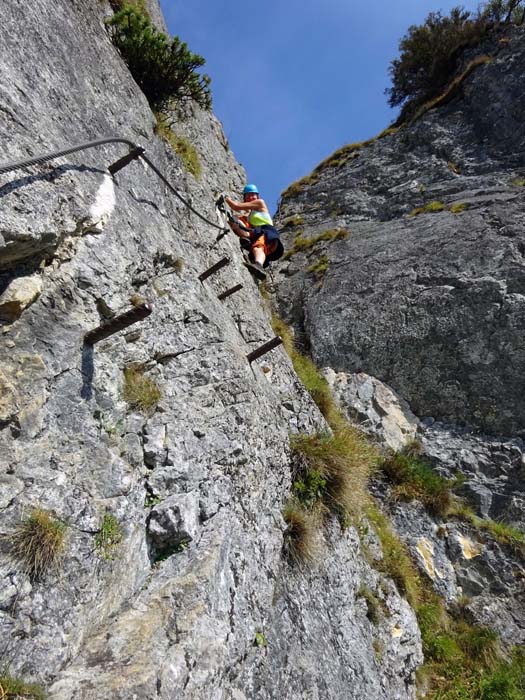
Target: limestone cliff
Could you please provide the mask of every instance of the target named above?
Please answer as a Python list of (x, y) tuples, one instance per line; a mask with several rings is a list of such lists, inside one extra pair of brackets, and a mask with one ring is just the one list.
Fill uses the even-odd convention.
[[(74, 700), (301, 698), (414, 699), (414, 671), (422, 659), (419, 634), (413, 613), (392, 582), (375, 572), (362, 555), (359, 538), (352, 526), (343, 532), (335, 522), (326, 534), (328, 545), (316, 568), (292, 569), (282, 556), (284, 522), (280, 513), (290, 491), (289, 432), (311, 432), (325, 427), (324, 420), (296, 376), (282, 348), (250, 365), (245, 355), (272, 336), (267, 313), (231, 235), (216, 243), (217, 232), (192, 214), (139, 159), (111, 177), (106, 168), (127, 150), (109, 145), (1, 176), (0, 251), (2, 326), (0, 336), (0, 661), (10, 674), (43, 684), (52, 700)], [(203, 167), (200, 181), (186, 172), (179, 157), (154, 134), (155, 117), (108, 36), (103, 19), (112, 12), (101, 0), (42, 0), (38, 3), (4, 2), (0, 31), (0, 139), (4, 163), (112, 134), (142, 144), (153, 162), (206, 217), (214, 219), (213, 199), (220, 190), (238, 191), (244, 175), (230, 151), (217, 119), (198, 108), (174, 129), (192, 140)], [(13, 535), (33, 508), (54, 513), (66, 531), (66, 548), (59, 568), (39, 577), (29, 575), (12, 550)], [(147, 320), (92, 347), (83, 344), (84, 333), (145, 299), (155, 308)], [(148, 411), (135, 408), (125, 388), (126, 372), (134, 369), (161, 392)], [(388, 614), (372, 625), (359, 588), (374, 590)], [(226, 254), (231, 264), (201, 284), (198, 275)], [(216, 295), (239, 282), (243, 290), (221, 303)], [(151, 0), (147, 6), (161, 24), (158, 6)]]
[(325, 370), (342, 408), (385, 445), (397, 451), (416, 437), (436, 472), (450, 479), (460, 478), (456, 489), (484, 520), (432, 517), (418, 503), (396, 503), (389, 485), (380, 481), (375, 485), (422, 570), (451, 604), (467, 596), (470, 611), (478, 621), (497, 629), (508, 644), (523, 642), (525, 629), (523, 548), (520, 557), (486, 533), (490, 518), (523, 529), (525, 496), (523, 485), (524, 452), (525, 224), (525, 92), (525, 29), (509, 25), (465, 57), (465, 71), (454, 90), (412, 122), (388, 130), (365, 143), (345, 145), (282, 195), (278, 220), (285, 233), (289, 259), (280, 267), (276, 287), (282, 314), (294, 326), (297, 340)]

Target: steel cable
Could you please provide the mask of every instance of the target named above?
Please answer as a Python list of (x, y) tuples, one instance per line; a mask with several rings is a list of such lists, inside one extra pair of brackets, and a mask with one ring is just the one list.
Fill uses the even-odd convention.
[[(138, 145), (129, 140), (115, 137), (109, 137), (81, 144), (62, 150), (23, 160), (0, 165), (0, 175), (16, 170), (25, 168), (33, 165), (42, 164), (51, 160), (80, 151), (89, 149), (98, 146), (110, 143), (122, 143), (127, 145), (132, 149), (136, 149)], [(146, 163), (165, 184), (169, 189), (186, 207), (207, 224), (223, 232), (226, 227), (220, 226), (206, 218), (199, 212), (176, 190), (162, 173), (146, 155), (142, 154), (139, 157), (143, 159)]]

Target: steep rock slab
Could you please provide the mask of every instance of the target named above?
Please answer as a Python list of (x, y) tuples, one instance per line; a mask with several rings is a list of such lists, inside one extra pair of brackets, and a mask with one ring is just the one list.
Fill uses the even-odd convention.
[[(115, 148), (109, 147), (2, 179), (3, 284), (39, 269), (42, 294), (0, 333), (0, 505), (0, 582), (0, 656), (14, 674), (46, 684), (51, 699), (214, 698), (250, 697), (250, 677), (272, 689), (273, 671), (253, 644), (257, 634), (273, 627), (272, 648), (284, 644), (274, 615), (276, 583), (287, 583), (281, 553), (284, 525), (280, 511), (290, 492), (288, 432), (312, 432), (326, 425), (297, 378), (283, 349), (276, 349), (263, 361), (248, 365), (246, 354), (270, 338), (272, 331), (252, 279), (242, 265), (237, 243), (231, 235), (216, 243), (216, 233), (165, 192), (151, 172), (135, 161), (111, 181), (104, 167), (116, 159)], [(68, 143), (114, 132), (143, 143), (158, 166), (209, 217), (213, 217), (213, 192), (239, 190), (244, 179), (215, 118), (197, 110), (180, 130), (193, 138), (204, 168), (200, 182), (184, 171), (180, 159), (153, 135), (153, 116), (106, 34), (102, 18), (109, 10), (96, 0), (46, 1), (24, 7), (12, 0), (4, 10), (0, 41), (8, 49), (0, 74), (4, 110), (0, 110), (0, 141), (10, 159), (37, 153)], [(353, 665), (351, 644), (340, 647), (331, 629), (332, 596), (313, 606), (309, 588), (300, 592), (298, 605), (308, 609), (310, 634), (303, 635), (293, 657), (313, 658), (319, 646), (319, 631), (331, 639), (330, 667), (349, 668), (382, 699), (384, 691), (362, 602), (355, 603), (356, 568), (363, 566), (352, 530), (325, 553), (331, 577), (320, 577), (348, 607), (348, 619), (356, 608), (354, 640), (364, 640), (357, 665)], [(9, 548), (9, 538), (33, 506), (52, 511), (67, 525), (67, 541), (60, 571), (32, 581)], [(421, 657), (415, 621), (393, 589), (390, 606), (403, 612), (405, 634), (383, 635), (389, 673), (401, 700), (414, 699), (413, 669)], [(86, 332), (144, 299), (154, 302), (154, 313), (144, 321), (91, 347), (82, 343)], [(141, 412), (124, 399), (125, 368), (137, 368), (161, 390), (157, 405)], [(106, 515), (118, 521), (121, 539), (116, 545), (104, 544), (102, 529)], [(197, 276), (226, 254), (233, 262), (202, 285)], [(414, 652), (399, 675), (400, 640), (409, 641)], [(238, 282), (243, 293), (219, 303), (216, 295)], [(279, 660), (284, 677), (296, 672), (286, 655)], [(291, 619), (296, 602), (287, 600), (279, 609)], [(286, 696), (291, 686), (283, 680), (277, 695)], [(348, 697), (347, 688), (339, 685), (337, 698)], [(298, 680), (309, 693), (308, 673)], [(322, 668), (315, 682), (323, 693)]]

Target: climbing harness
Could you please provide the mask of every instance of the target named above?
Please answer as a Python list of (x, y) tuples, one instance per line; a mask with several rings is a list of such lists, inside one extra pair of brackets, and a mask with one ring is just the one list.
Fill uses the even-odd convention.
[[(122, 143), (127, 145), (130, 149), (130, 154), (113, 165), (113, 172), (122, 167), (130, 161), (129, 156), (142, 159), (164, 183), (168, 188), (186, 207), (207, 224), (219, 230), (223, 233), (226, 228), (209, 220), (194, 208), (171, 184), (163, 174), (145, 154), (145, 150), (130, 140), (117, 137), (107, 137), (38, 156), (20, 161), (17, 161), (0, 165), (0, 175), (4, 174), (33, 165), (42, 164), (60, 157), (99, 146), (111, 143)], [(116, 167), (118, 163), (121, 167)], [(122, 164), (123, 161), (127, 161), (126, 163)]]

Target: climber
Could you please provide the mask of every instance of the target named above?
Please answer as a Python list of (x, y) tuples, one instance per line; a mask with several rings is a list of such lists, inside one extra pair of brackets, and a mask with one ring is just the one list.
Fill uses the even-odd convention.
[(242, 249), (249, 250), (250, 262), (245, 263), (258, 279), (263, 280), (267, 277), (263, 268), (268, 266), (270, 261), (279, 259), (283, 253), (283, 246), (280, 240), (278, 231), (274, 228), (272, 219), (265, 201), (260, 197), (257, 185), (248, 184), (243, 188), (243, 202), (237, 202), (225, 195), (224, 200), (233, 211), (246, 213), (238, 218), (229, 217), (229, 226), (240, 239)]

